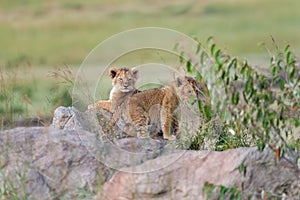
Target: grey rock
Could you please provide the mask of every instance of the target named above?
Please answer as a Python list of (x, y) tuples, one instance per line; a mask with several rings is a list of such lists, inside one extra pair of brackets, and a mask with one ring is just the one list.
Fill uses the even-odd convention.
[[(82, 143), (76, 131), (58, 130), (51, 128), (45, 128), (39, 127), (37, 128), (18, 128), (7, 131), (0, 132), (0, 149), (1, 155), (0, 159), (1, 167), (0, 185), (2, 186), (1, 191), (8, 190), (11, 198), (15, 195), (22, 199), (28, 198), (31, 199), (57, 199), (66, 195), (77, 195), (77, 190), (84, 189), (86, 193), (92, 194), (96, 192), (99, 184), (99, 180), (107, 180), (110, 174), (110, 170), (101, 164), (93, 155), (89, 154), (86, 148)], [(92, 140), (95, 140), (95, 136), (87, 132), (83, 132)]]
[(59, 129), (74, 129), (75, 126), (74, 119), (75, 114), (72, 108), (70, 107), (65, 107), (61, 106), (55, 109), (57, 110), (54, 111), (54, 115), (52, 124), (54, 128)]
[[(104, 135), (102, 128), (104, 128), (111, 118), (113, 114), (103, 109), (98, 108), (96, 109), (89, 109), (84, 112), (80, 112), (74, 107), (66, 107), (60, 106), (55, 110), (51, 126), (57, 129), (68, 130), (82, 129), (100, 135), (100, 137)], [(109, 139), (113, 139), (112, 135), (117, 138), (126, 137), (126, 133), (123, 132), (123, 128), (125, 125), (123, 121), (119, 120), (117, 124), (113, 128), (113, 132), (106, 136), (110, 136)]]
[[(259, 152), (256, 147), (251, 148), (242, 148), (229, 150), (221, 152), (204, 152), (188, 151), (181, 155), (174, 163), (174, 157), (178, 156), (178, 153), (159, 157), (144, 163), (139, 167), (153, 167), (162, 166), (160, 170), (142, 173), (128, 173), (120, 171), (115, 173), (111, 180), (106, 182), (97, 196), (96, 200), (131, 199), (157, 199), (161, 200), (174, 199), (206, 199), (208, 194), (204, 188), (205, 183), (209, 185), (215, 185), (209, 199), (221, 199), (220, 187), (234, 188), (238, 191), (241, 191), (241, 199), (260, 199), (262, 191), (269, 195), (268, 197), (277, 197), (275, 198), (288, 197), (285, 199), (299, 199), (300, 195), (300, 172), (285, 160), (276, 161), (273, 152), (268, 148), (262, 152)], [(230, 199), (231, 192), (226, 192), (223, 199)], [(170, 164), (166, 168), (166, 163)]]
[(160, 155), (162, 151), (161, 142), (149, 139), (129, 138), (121, 139), (114, 144), (108, 140), (103, 140), (99, 139), (98, 135), (82, 129), (74, 130), (59, 130), (51, 126), (52, 127), (17, 128), (5, 131), (0, 131), (0, 191), (8, 191), (6, 198), (12, 198), (15, 194), (18, 198), (25, 199), (59, 199), (63, 198), (70, 199), (81, 199), (80, 195), (93, 197), (98, 190), (101, 184), (110, 178), (116, 169), (133, 166), (138, 166), (147, 160), (155, 158)]
[[(137, 138), (111, 138), (101, 132), (102, 127), (111, 116), (109, 112), (98, 113), (91, 109), (81, 113), (74, 108), (59, 107), (55, 112), (52, 127), (18, 128), (0, 132), (0, 198), (5, 199), (91, 199), (95, 197), (99, 200), (106, 199), (206, 199), (208, 193), (203, 190), (205, 183), (216, 186), (212, 191), (209, 199), (220, 199), (220, 187), (234, 188), (241, 192), (242, 199), (260, 199), (263, 192), (267, 193), (270, 197), (281, 198), (285, 195), (289, 199), (300, 199), (300, 171), (284, 159), (276, 160), (273, 152), (268, 148), (261, 152), (255, 147), (234, 149), (221, 152), (176, 150), (175, 142)], [(230, 193), (225, 193), (225, 199), (230, 199)], [(116, 127), (115, 132), (122, 132)]]
[[(100, 125), (96, 115), (96, 111), (92, 110), (88, 110), (84, 112), (79, 112), (76, 108), (72, 107), (67, 107), (59, 106), (54, 112), (53, 120), (52, 122), (52, 126), (57, 129), (68, 130), (83, 129), (91, 132), (98, 133), (102, 128)], [(110, 118), (109, 112), (102, 112), (108, 117), (106, 118)]]

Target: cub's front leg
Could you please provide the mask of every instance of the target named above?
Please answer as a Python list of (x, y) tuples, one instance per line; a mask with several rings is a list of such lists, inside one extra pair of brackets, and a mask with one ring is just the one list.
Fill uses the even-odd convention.
[(103, 100), (99, 101), (93, 104), (88, 105), (88, 109), (97, 108), (101, 108), (105, 109), (110, 112), (112, 112), (112, 104), (110, 100)]
[(175, 140), (177, 136), (171, 135), (171, 127), (173, 115), (172, 114), (172, 110), (169, 108), (162, 108), (160, 117), (162, 128), (163, 134), (163, 138), (169, 140)]
[(137, 132), (137, 137), (142, 138), (149, 138), (150, 136), (147, 128), (148, 120), (147, 114), (142, 107), (136, 106), (135, 108), (133, 107), (129, 107), (129, 112), (131, 120)]

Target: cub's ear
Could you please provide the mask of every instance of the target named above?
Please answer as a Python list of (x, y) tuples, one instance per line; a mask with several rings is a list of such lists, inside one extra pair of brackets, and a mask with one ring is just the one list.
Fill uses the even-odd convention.
[(184, 77), (177, 77), (176, 80), (176, 86), (179, 87), (183, 84), (184, 80)]
[(132, 68), (131, 70), (133, 75), (135, 79), (138, 79), (139, 77), (139, 72), (136, 68)]
[(112, 80), (117, 74), (117, 72), (120, 70), (117, 68), (110, 68), (109, 71), (109, 75)]

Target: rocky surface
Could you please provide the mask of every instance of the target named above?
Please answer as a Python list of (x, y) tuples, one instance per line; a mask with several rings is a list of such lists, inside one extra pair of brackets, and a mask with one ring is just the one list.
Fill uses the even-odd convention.
[[(208, 194), (210, 199), (220, 199), (223, 194), (226, 199), (236, 199), (238, 194), (243, 199), (264, 199), (264, 195), (270, 198), (300, 199), (300, 173), (296, 166), (283, 159), (276, 160), (273, 152), (268, 148), (260, 153), (255, 147), (234, 149), (221, 152), (201, 151), (188, 151), (176, 150), (174, 143), (155, 139), (127, 138), (110, 138), (101, 131), (104, 123), (103, 118), (109, 119), (110, 113), (103, 111), (100, 117), (92, 110), (80, 112), (73, 108), (59, 107), (55, 112), (53, 123), (50, 127), (18, 128), (0, 132), (0, 199), (102, 199), (206, 199)], [(117, 134), (123, 134), (119, 126), (114, 128)]]
[[(104, 180), (108, 176), (109, 171), (105, 171), (97, 160), (93, 156), (89, 154), (79, 138), (76, 131), (61, 131), (51, 128), (42, 128), (18, 128), (7, 131), (0, 132), (1, 172), (0, 178), (1, 191), (7, 191), (9, 199), (16, 195), (22, 199), (28, 198), (31, 199), (55, 199), (63, 197), (74, 196), (81, 189), (85, 189), (87, 193), (92, 193), (96, 192), (99, 181)], [(93, 140), (94, 136), (86, 131), (87, 137)]]
[[(110, 181), (106, 182), (97, 196), (96, 200), (129, 199), (188, 199), (206, 199), (208, 193), (209, 187), (204, 188), (204, 183), (215, 186), (208, 199), (220, 199), (222, 194), (224, 194), (225, 199), (237, 199), (239, 195), (237, 191), (242, 191), (240, 194), (242, 199), (261, 199), (265, 193), (269, 199), (271, 197), (279, 198), (290, 197), (286, 199), (300, 199), (300, 172), (289, 163), (284, 160), (276, 161), (273, 152), (268, 148), (264, 152), (260, 152), (254, 147), (252, 148), (242, 148), (224, 151), (225, 152), (204, 152), (188, 151), (184, 154), (174, 163), (172, 158), (177, 154), (162, 156), (156, 159), (148, 161), (140, 166), (151, 165), (155, 167), (164, 165), (170, 162), (169, 166), (153, 172), (139, 174), (135, 173), (117, 172)], [(235, 192), (225, 192), (225, 188), (235, 188)]]
[[(10, 130), (0, 132), (0, 196), (5, 190), (10, 199), (15, 195), (22, 199), (26, 198), (33, 199), (83, 199), (79, 196), (89, 199), (98, 191), (102, 183), (110, 178), (115, 169), (141, 164), (146, 160), (156, 158), (162, 150), (162, 146), (158, 141), (152, 140), (135, 139), (125, 138), (118, 141), (118, 146), (109, 142), (99, 141), (96, 134), (81, 130), (59, 130), (52, 127), (36, 127), (34, 128), (17, 128)], [(143, 155), (141, 146), (146, 147)], [(135, 156), (128, 153), (129, 149)], [(134, 153), (139, 152), (139, 155)]]

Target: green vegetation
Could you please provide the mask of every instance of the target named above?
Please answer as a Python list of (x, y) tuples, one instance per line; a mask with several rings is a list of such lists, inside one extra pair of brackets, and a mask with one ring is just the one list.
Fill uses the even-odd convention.
[[(186, 65), (186, 72), (206, 82), (210, 82), (213, 86), (210, 91), (211, 95), (211, 105), (203, 105), (199, 101), (199, 109), (203, 114), (204, 123), (200, 128), (198, 133), (192, 137), (192, 141), (190, 149), (203, 149), (208, 148), (202, 145), (207, 144), (212, 136), (214, 140), (209, 149), (218, 150), (256, 145), (260, 151), (269, 146), (275, 153), (276, 159), (285, 159), (298, 168), (299, 158), (295, 152), (298, 152), (300, 145), (296, 145), (300, 123), (300, 110), (299, 106), (300, 98), (300, 72), (299, 63), (289, 44), (282, 50), (280, 50), (273, 39), (275, 49), (267, 49), (270, 54), (269, 73), (262, 73), (257, 69), (248, 64), (248, 60), (240, 60), (229, 55), (217, 47), (211, 36), (207, 41), (207, 45), (199, 43), (198, 45), (203, 47), (192, 56), (190, 52), (186, 57), (184, 52), (180, 53), (186, 60), (181, 59), (182, 63)], [(202, 78), (201, 74), (206, 74)]]
[[(0, 130), (13, 127), (15, 121), (22, 120), (36, 116), (40, 118), (46, 118), (49, 116), (53, 115), (53, 109), (61, 105), (68, 106), (72, 104), (72, 100), (69, 91), (71, 91), (67, 84), (61, 84), (63, 79), (58, 73), (55, 77), (55, 70), (51, 74), (45, 70), (40, 70), (33, 72), (34, 68), (26, 66), (23, 68), (15, 68), (11, 70), (0, 71)], [(46, 125), (50, 123), (49, 121), (44, 124)]]

